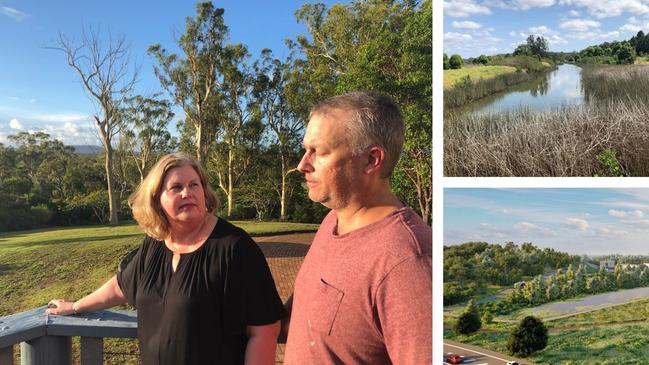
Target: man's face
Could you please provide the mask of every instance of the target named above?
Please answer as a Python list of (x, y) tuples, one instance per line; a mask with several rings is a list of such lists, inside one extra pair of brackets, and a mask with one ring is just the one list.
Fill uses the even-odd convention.
[(347, 131), (343, 123), (350, 117), (348, 112), (340, 110), (331, 110), (326, 115), (321, 113), (313, 115), (308, 124), (303, 141), (305, 152), (298, 166), (298, 170), (304, 174), (308, 188), (309, 198), (315, 202), (319, 202), (331, 209), (340, 209), (346, 207), (352, 197), (358, 193), (361, 181), (363, 165), (361, 157), (353, 157), (352, 150), (349, 145)]

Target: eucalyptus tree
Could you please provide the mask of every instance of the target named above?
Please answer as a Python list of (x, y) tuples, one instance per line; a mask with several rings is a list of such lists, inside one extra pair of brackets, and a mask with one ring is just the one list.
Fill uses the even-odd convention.
[(263, 49), (260, 60), (255, 61), (256, 79), (254, 93), (264, 120), (273, 133), (274, 141), (278, 147), (281, 170), (280, 174), (281, 182), (279, 186), (280, 220), (287, 220), (287, 201), (290, 197), (291, 190), (288, 185), (288, 175), (296, 171), (295, 167), (300, 156), (296, 153), (304, 130), (305, 120), (299, 117), (297, 113), (290, 111), (287, 88), (291, 74), (295, 70), (291, 67), (292, 59), (291, 55), (284, 61), (274, 58), (271, 49)]
[(78, 43), (59, 32), (57, 45), (51, 48), (61, 51), (65, 54), (68, 64), (77, 74), (80, 78), (84, 89), (98, 107), (98, 112), (93, 115), (105, 153), (105, 166), (109, 212), (109, 221), (111, 225), (117, 225), (119, 207), (114, 189), (113, 160), (113, 140), (120, 131), (121, 123), (119, 116), (119, 107), (125, 96), (132, 90), (137, 79), (137, 70), (131, 70), (129, 66), (129, 51), (123, 36), (115, 38), (109, 32), (106, 41), (102, 40), (98, 31), (84, 29), (81, 34), (81, 38)]
[(432, 5), (430, 0), (418, 1), (393, 1), (355, 1), (349, 4), (334, 4), (329, 10), (322, 4), (305, 4), (296, 13), (297, 20), (305, 24), (311, 37), (298, 36), (296, 41), (306, 58), (297, 65), (308, 74), (306, 83), (302, 82), (305, 102), (310, 104), (333, 95), (355, 90), (371, 90), (384, 92), (392, 96), (401, 107), (405, 118), (406, 140), (402, 156), (396, 168), (392, 181), (396, 191), (410, 205), (419, 207), (419, 211), (424, 219), (430, 221), (432, 196), (432, 119), (431, 115), (432, 97)]
[(254, 76), (247, 62), (249, 55), (246, 47), (241, 44), (229, 45), (224, 48), (221, 66), (223, 77), (220, 92), (222, 98), (221, 103), (217, 104), (218, 110), (212, 109), (212, 113), (221, 115), (220, 132), (217, 139), (218, 146), (211, 155), (216, 171), (219, 187), (226, 196), (227, 204), (227, 216), (231, 216), (234, 208), (234, 191), (254, 157), (250, 152), (244, 154), (240, 146), (240, 137), (243, 130), (254, 119), (259, 119), (259, 111), (252, 93), (253, 91)]
[(121, 137), (127, 151), (135, 163), (140, 176), (140, 181), (143, 181), (149, 169), (159, 154), (170, 151), (173, 147), (173, 141), (168, 129), (168, 124), (174, 116), (169, 101), (159, 98), (160, 94), (155, 94), (150, 97), (139, 95), (128, 98), (126, 102), (126, 106), (123, 110), (124, 120), (129, 127), (123, 131)]
[(220, 121), (209, 117), (209, 105), (214, 103), (214, 98), (218, 98), (218, 89), (222, 87), (221, 80), (221, 66), (228, 30), (223, 18), (224, 10), (220, 8), (216, 8), (209, 2), (196, 4), (197, 14), (195, 18), (187, 17), (186, 22), (185, 32), (178, 40), (178, 44), (185, 57), (167, 51), (158, 44), (151, 45), (148, 50), (149, 54), (155, 57), (160, 65), (154, 67), (154, 71), (164, 89), (171, 95), (174, 102), (182, 108), (186, 116), (186, 122), (193, 129), (196, 158), (201, 162), (207, 157), (210, 143), (214, 137)]

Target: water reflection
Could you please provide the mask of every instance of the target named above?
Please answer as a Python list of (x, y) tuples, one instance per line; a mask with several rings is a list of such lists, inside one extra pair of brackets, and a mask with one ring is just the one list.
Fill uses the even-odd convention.
[(476, 113), (481, 114), (490, 113), (513, 112), (520, 110), (545, 110), (559, 107), (583, 104), (585, 100), (581, 86), (580, 67), (569, 64), (559, 65), (556, 70), (543, 74), (530, 81), (512, 86), (503, 92), (491, 95), (468, 105), (452, 110), (453, 114)]

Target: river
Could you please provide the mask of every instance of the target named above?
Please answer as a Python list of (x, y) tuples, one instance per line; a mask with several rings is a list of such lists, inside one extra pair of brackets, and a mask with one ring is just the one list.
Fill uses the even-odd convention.
[(483, 114), (488, 113), (514, 112), (522, 109), (535, 110), (545, 110), (557, 108), (563, 106), (577, 106), (583, 104), (585, 100), (581, 84), (581, 68), (571, 64), (563, 64), (554, 70), (540, 75), (533, 80), (512, 86), (505, 91), (494, 94), (459, 108), (458, 112)]

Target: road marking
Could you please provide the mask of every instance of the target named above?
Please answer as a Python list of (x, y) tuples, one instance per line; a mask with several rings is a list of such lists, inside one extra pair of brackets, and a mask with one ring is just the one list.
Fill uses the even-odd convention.
[(494, 356), (484, 353), (467, 348), (462, 347), (446, 343), (444, 343), (444, 345), (453, 347), (473, 352), (486, 356), (496, 359), (506, 362), (510, 361), (512, 360), (508, 360), (504, 359)]

